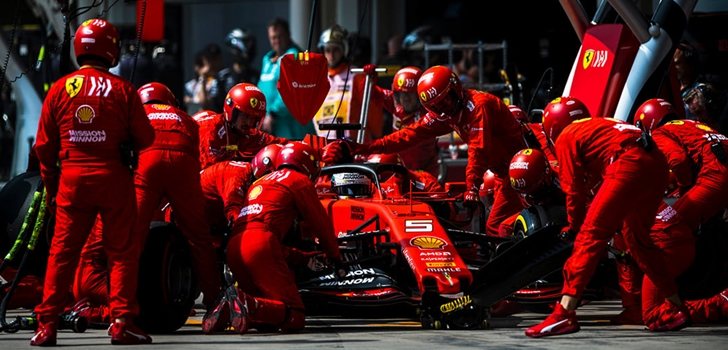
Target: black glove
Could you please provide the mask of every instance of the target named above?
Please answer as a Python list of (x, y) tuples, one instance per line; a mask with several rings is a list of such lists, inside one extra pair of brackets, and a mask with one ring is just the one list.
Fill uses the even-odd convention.
[(333, 269), (333, 273), (336, 280), (343, 280), (347, 276), (349, 272), (348, 267), (343, 261), (339, 259), (334, 259), (336, 260), (332, 260), (331, 265)]

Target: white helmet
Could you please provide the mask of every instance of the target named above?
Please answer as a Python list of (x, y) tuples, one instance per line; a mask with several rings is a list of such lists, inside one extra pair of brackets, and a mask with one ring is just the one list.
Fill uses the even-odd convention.
[(366, 175), (353, 172), (348, 172), (346, 173), (339, 173), (333, 174), (331, 178), (332, 190), (338, 195), (344, 197), (351, 197), (355, 198), (370, 197), (372, 193), (372, 187), (371, 180)]
[(321, 34), (318, 45), (319, 50), (323, 51), (326, 45), (338, 45), (344, 51), (344, 56), (348, 56), (348, 32), (344, 28), (337, 24), (327, 29)]

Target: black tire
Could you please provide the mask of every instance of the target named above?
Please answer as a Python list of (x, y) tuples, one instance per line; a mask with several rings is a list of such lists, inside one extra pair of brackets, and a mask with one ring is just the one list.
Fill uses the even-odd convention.
[[(18, 236), (26, 214), (31, 205), (34, 194), (41, 182), (39, 172), (27, 172), (16, 176), (6, 183), (0, 191), (0, 227), (3, 231), (0, 235), (0, 254), (4, 257), (14, 243)], [(39, 238), (35, 250), (25, 263), (29, 264), (25, 268), (26, 274), (44, 277), (48, 255), (50, 236), (52, 225), (51, 215), (47, 215), (48, 223), (45, 231)], [(12, 267), (17, 268), (25, 249), (24, 247), (16, 254), (16, 260), (8, 264)]]
[(138, 296), (140, 308), (140, 314), (137, 321), (140, 327), (150, 333), (169, 333), (177, 330), (184, 325), (192, 310), (196, 300), (200, 293), (193, 269), (191, 256), (186, 241), (174, 225), (168, 223), (154, 222), (151, 227), (141, 258), (139, 275)]
[[(532, 206), (522, 210), (514, 224), (514, 228), (513, 235), (519, 239), (524, 238), (549, 223), (553, 223), (562, 224), (566, 219), (565, 211), (564, 207), (558, 206), (545, 207), (539, 206)], [(551, 313), (553, 304), (553, 300), (545, 300), (542, 302), (531, 301), (519, 304), (526, 310), (535, 313)], [(549, 281), (546, 283), (562, 284), (562, 275), (561, 271), (556, 271), (540, 279), (543, 281)]]

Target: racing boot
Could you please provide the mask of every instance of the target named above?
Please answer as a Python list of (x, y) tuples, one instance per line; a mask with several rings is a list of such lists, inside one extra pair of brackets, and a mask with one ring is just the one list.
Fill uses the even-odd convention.
[(536, 338), (566, 334), (577, 332), (580, 330), (575, 311), (571, 311), (564, 309), (562, 305), (558, 302), (557, 302), (552, 313), (542, 322), (539, 324), (526, 329), (525, 334), (530, 337)]
[(728, 288), (727, 288), (720, 293), (719, 293), (718, 297), (720, 298), (719, 301), (719, 306), (721, 315), (723, 319), (727, 319), (728, 317)]
[(689, 312), (685, 306), (675, 306), (672, 302), (665, 300), (665, 302), (644, 318), (645, 324), (649, 330), (654, 332), (677, 331), (689, 325), (690, 321), (689, 316)]
[(122, 321), (117, 319), (109, 327), (108, 333), (111, 337), (111, 345), (127, 345), (148, 344), (152, 344), (152, 339), (146, 332), (139, 328), (132, 322), (130, 320)]
[(709, 298), (705, 299), (686, 301), (689, 312), (690, 310), (689, 316), (692, 322), (697, 323), (704, 323), (719, 322), (728, 319), (728, 289), (727, 289)]
[(31, 339), (30, 344), (32, 346), (55, 346), (57, 343), (57, 335), (58, 319), (45, 319), (39, 316), (38, 323), (38, 327), (34, 335)]
[(229, 321), (234, 331), (240, 334), (246, 334), (250, 326), (249, 317), (249, 307), (257, 305), (256, 298), (249, 296), (245, 293), (238, 290), (236, 286), (232, 285), (228, 289), (226, 293), (228, 307), (230, 311), (229, 316)]
[(284, 303), (280, 301), (250, 296), (240, 291), (239, 296), (234, 302), (237, 306), (230, 307), (234, 310), (240, 309), (245, 310), (244, 317), (242, 312), (235, 318), (235, 311), (231, 312), (233, 316), (232, 325), (235, 330), (242, 334), (246, 332), (250, 328), (254, 328), (261, 332), (272, 332), (280, 330), (283, 332), (295, 332), (304, 328), (305, 322), (305, 314), (303, 309), (296, 309), (290, 308)]
[(106, 324), (110, 323), (110, 318), (109, 310), (107, 305), (102, 305), (96, 306), (92, 305), (88, 299), (84, 298), (81, 299), (73, 305), (69, 312), (78, 316), (79, 317), (84, 317), (90, 326), (97, 325)]
[(211, 334), (223, 331), (230, 325), (231, 311), (226, 293), (222, 293), (217, 302), (210, 307), (203, 317), (202, 325), (202, 329), (205, 334)]

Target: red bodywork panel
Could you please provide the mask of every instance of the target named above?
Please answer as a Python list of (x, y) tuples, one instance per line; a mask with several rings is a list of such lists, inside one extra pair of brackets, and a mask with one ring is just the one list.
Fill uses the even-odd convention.
[(573, 72), (571, 87), (563, 95), (575, 97), (585, 104), (592, 116), (612, 116), (616, 109), (617, 104), (637, 51), (639, 47), (639, 43), (628, 28), (622, 24), (599, 24), (587, 29)]
[[(427, 204), (406, 199), (388, 199), (384, 200), (370, 199), (321, 199), (333, 220), (335, 231), (340, 238), (377, 214), (379, 218), (379, 229), (388, 231), (390, 242), (399, 243), (402, 252), (416, 279), (420, 292), (424, 292), (427, 286), (435, 286), (440, 294), (453, 294), (460, 293), (472, 283), (472, 275), (454, 247), (444, 228), (440, 224), (431, 207)], [(377, 228), (374, 222), (361, 231), (372, 231)]]

